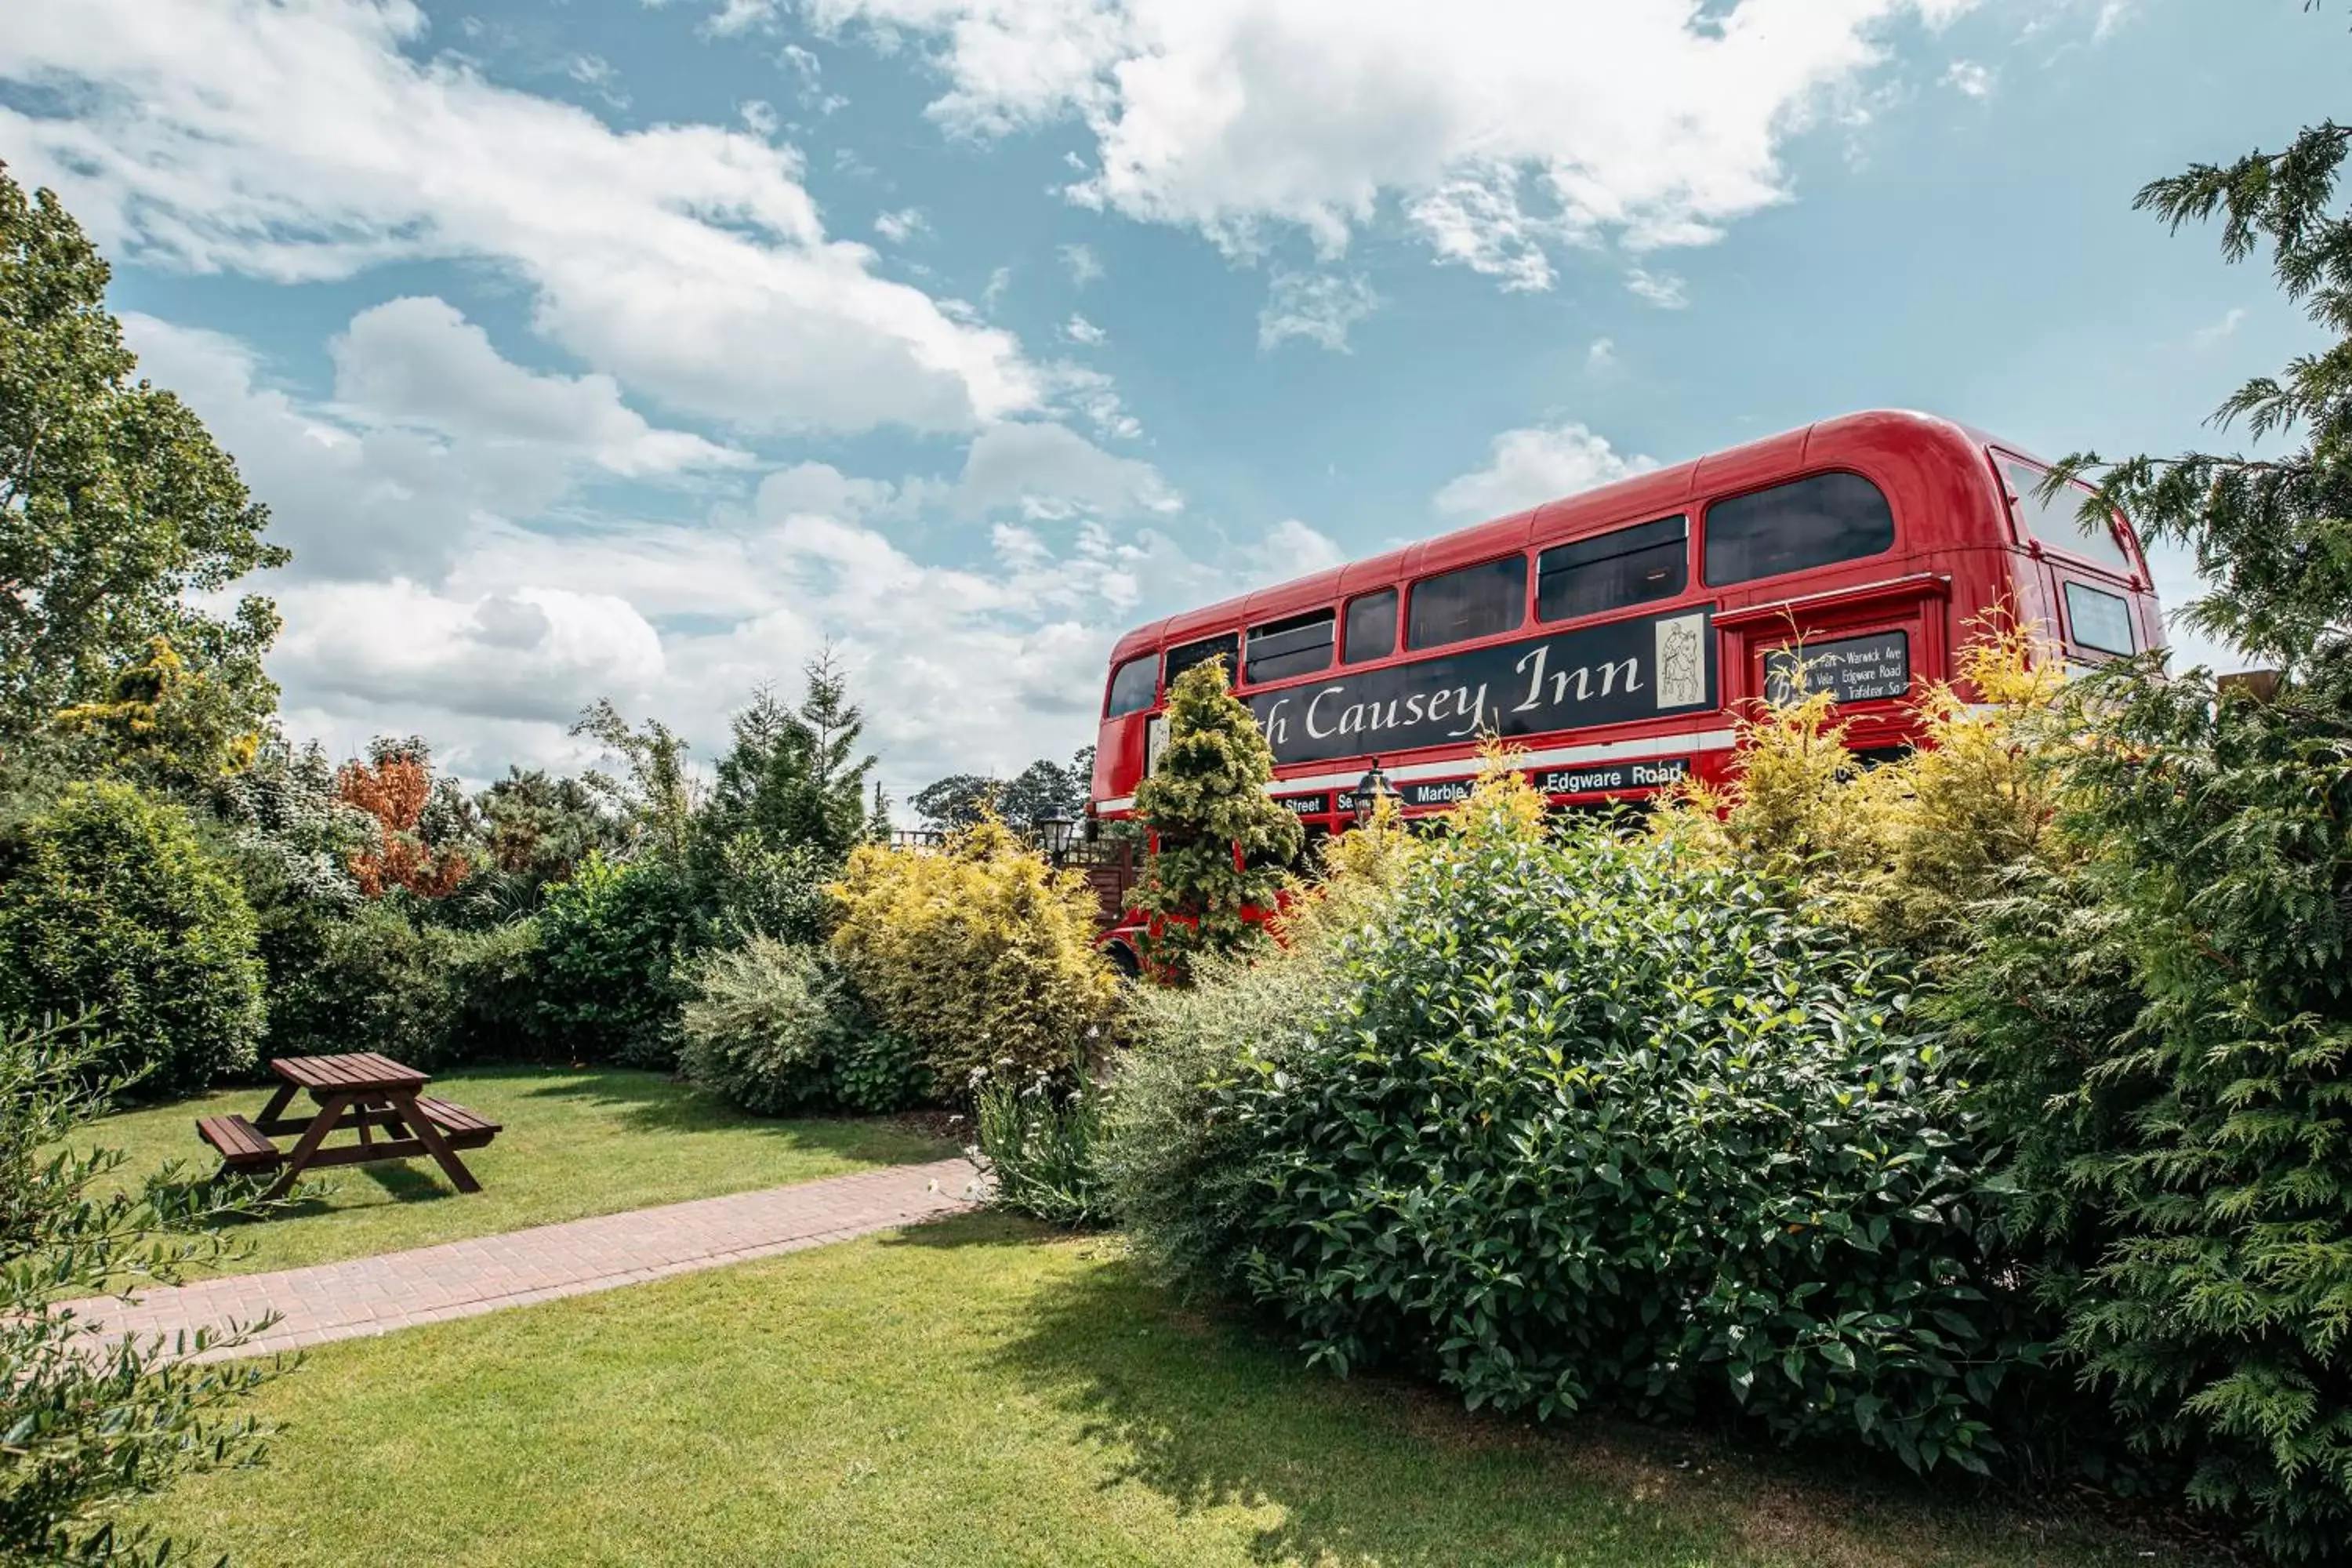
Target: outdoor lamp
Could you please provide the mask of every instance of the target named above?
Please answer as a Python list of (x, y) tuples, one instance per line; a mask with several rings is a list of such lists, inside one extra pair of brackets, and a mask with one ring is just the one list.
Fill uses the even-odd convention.
[(1370, 824), (1378, 815), (1380, 800), (1398, 798), (1396, 793), (1381, 767), (1379, 759), (1374, 757), (1369, 770), (1358, 783), (1355, 793), (1354, 817), (1359, 826)]
[(1050, 858), (1059, 859), (1067, 853), (1071, 846), (1076, 826), (1076, 820), (1066, 812), (1057, 808), (1052, 812), (1037, 819), (1036, 824), (1044, 847)]

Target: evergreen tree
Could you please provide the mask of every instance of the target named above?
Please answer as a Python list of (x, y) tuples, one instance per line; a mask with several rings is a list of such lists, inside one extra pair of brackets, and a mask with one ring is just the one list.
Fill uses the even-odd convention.
[(2053, 1088), (2011, 1122), (2019, 1173), (2030, 1185), (2042, 1293), (2063, 1316), (2063, 1346), (2113, 1406), (2135, 1446), (2188, 1462), (2191, 1501), (2236, 1515), (2273, 1556), (2342, 1561), (2352, 1552), (2352, 1355), (2343, 1333), (2352, 1281), (2352, 224), (2336, 194), (2351, 129), (2330, 122), (2305, 130), (2284, 151), (2197, 166), (2144, 187), (2137, 203), (2173, 226), (2220, 218), (2222, 251), (2233, 263), (2267, 248), (2277, 283), (2325, 334), (2325, 346), (2231, 393), (2214, 416), (2273, 450), (2068, 459), (2060, 471), (2098, 480), (2086, 521), (2119, 506), (2148, 538), (2187, 543), (2214, 590), (2189, 611), (2193, 623), (2280, 668), (2284, 679), (2268, 701), (2221, 689), (2205, 670), (2165, 680), (2148, 658), (2077, 684), (2081, 705), (2061, 725), (2066, 832), (2089, 850), (2084, 868), (2032, 908), (2032, 888), (1989, 912), (1984, 942), (1955, 981), (1974, 1077)]
[(1180, 981), (1189, 976), (1192, 956), (1203, 952), (1231, 953), (1265, 939), (1262, 927), (1244, 917), (1244, 909), (1271, 909), (1302, 843), (1298, 820), (1265, 795), (1273, 767), (1272, 752), (1249, 710), (1231, 692), (1223, 661), (1218, 658), (1186, 671), (1171, 690), (1168, 702), (1169, 740), (1154, 772), (1137, 791), (1137, 811), (1154, 837), (1143, 879), (1129, 900), (1133, 907), (1157, 917), (1146, 940), (1148, 958), (1160, 972)]
[(768, 847), (806, 846), (836, 861), (869, 835), (866, 783), (877, 759), (857, 754), (864, 721), (859, 709), (848, 700), (845, 679), (829, 647), (805, 668), (807, 689), (798, 708), (788, 708), (765, 687), (732, 721), (732, 745), (718, 764), (704, 837), (715, 844), (749, 833)]
[(2201, 164), (2144, 187), (2134, 203), (2173, 227), (2221, 217), (2221, 247), (2233, 264), (2268, 247), (2277, 284), (2323, 333), (2325, 347), (2294, 359), (2276, 375), (2253, 377), (2221, 403), (2212, 422), (2222, 429), (2242, 421), (2253, 439), (2300, 435), (2295, 448), (2260, 455), (2193, 451), (2165, 458), (2147, 454), (2108, 463), (2091, 452), (2066, 458), (2050, 489), (2080, 474), (2099, 479), (2098, 496), (2084, 506), (2085, 519), (2103, 525), (2107, 508), (2121, 507), (2147, 539), (2187, 543), (2213, 591), (2188, 610), (2189, 623), (2281, 668), (2293, 680), (2339, 708), (2352, 709), (2352, 216), (2337, 209), (2335, 194), (2352, 129), (2331, 121), (2304, 130), (2282, 153), (2255, 152), (2228, 164)]
[(103, 300), (110, 268), (50, 191), (28, 197), (0, 164), (0, 752), (20, 750), (68, 705), (120, 702), (109, 688), (123, 671), (151, 660), (158, 637), (209, 685), (225, 731), (239, 735), (262, 730), (277, 698), (260, 663), (280, 624), (270, 600), (248, 594), (223, 618), (201, 605), (250, 571), (284, 564), (288, 552), (262, 541), (268, 517), (195, 416), (175, 395), (132, 378), (137, 363)]

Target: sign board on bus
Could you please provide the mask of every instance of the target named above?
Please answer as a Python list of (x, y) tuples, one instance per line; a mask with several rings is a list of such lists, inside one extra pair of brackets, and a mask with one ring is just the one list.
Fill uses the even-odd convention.
[(1325, 794), (1277, 796), (1276, 804), (1297, 816), (1304, 816), (1323, 815), (1330, 809), (1329, 796)]
[(1547, 795), (1576, 795), (1670, 786), (1689, 775), (1690, 758), (1680, 757), (1601, 764), (1590, 767), (1538, 771), (1531, 775), (1536, 787)]
[(1906, 696), (1911, 685), (1907, 634), (1899, 629), (1770, 651), (1765, 658), (1767, 698), (1777, 704), (1793, 701), (1808, 690), (1826, 690), (1839, 704)]
[(1279, 764), (1468, 743), (1486, 732), (1512, 738), (1713, 708), (1717, 703), (1714, 644), (1706, 610), (1639, 617), (1256, 693), (1248, 700)]

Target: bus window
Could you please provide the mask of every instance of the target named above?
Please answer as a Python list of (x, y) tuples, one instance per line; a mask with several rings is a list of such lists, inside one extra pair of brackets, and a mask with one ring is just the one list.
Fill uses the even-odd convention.
[(1240, 638), (1238, 633), (1229, 633), (1169, 649), (1165, 656), (1167, 687), (1171, 689), (1181, 675), (1192, 668), (1214, 658), (1223, 659), (1228, 684), (1234, 679), (1237, 670)]
[(1354, 663), (1387, 657), (1394, 652), (1397, 599), (1397, 590), (1387, 589), (1352, 598), (1348, 605), (1343, 658), (1346, 662)]
[(1816, 475), (1717, 503), (1706, 509), (1704, 552), (1706, 583), (1723, 585), (1867, 557), (1893, 548), (1895, 527), (1887, 500), (1873, 482), (1858, 474), (1837, 472)]
[(1412, 585), (1408, 605), (1407, 649), (1427, 648), (1516, 629), (1525, 620), (1527, 561), (1522, 553), (1422, 580)]
[(1538, 558), (1538, 618), (1546, 622), (1563, 620), (1675, 595), (1684, 592), (1688, 583), (1687, 518), (1676, 516), (1546, 549)]
[(1250, 628), (1247, 637), (1246, 679), (1255, 684), (1319, 671), (1329, 667), (1333, 656), (1334, 612), (1327, 609)]
[(2070, 580), (2063, 584), (2071, 640), (2083, 648), (2127, 657), (2136, 652), (2129, 606), (2123, 597)]
[(2006, 457), (2000, 464), (2007, 483), (2015, 495), (2019, 517), (2029, 538), (2084, 558), (2122, 574), (2133, 571), (2130, 559), (2110, 526), (2084, 527), (2079, 508), (2090, 493), (2086, 489), (2069, 485), (2056, 497), (2044, 500), (2038, 492), (2049, 471)]
[(1148, 655), (1124, 662), (1114, 672), (1108, 690), (1106, 717), (1116, 718), (1143, 710), (1150, 707), (1156, 698), (1157, 657)]

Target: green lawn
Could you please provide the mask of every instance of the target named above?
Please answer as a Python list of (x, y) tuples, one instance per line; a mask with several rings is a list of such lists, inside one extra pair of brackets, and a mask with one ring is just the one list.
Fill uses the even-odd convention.
[[(458, 1194), (428, 1159), (332, 1169), (316, 1178), (332, 1190), (290, 1213), (232, 1228), (233, 1238), (254, 1248), (250, 1255), (221, 1264), (215, 1272), (247, 1272), (331, 1261), (651, 1205), (834, 1176), (877, 1165), (945, 1157), (953, 1149), (891, 1125), (851, 1121), (776, 1121), (748, 1116), (658, 1074), (608, 1068), (484, 1068), (436, 1076), (431, 1090), (504, 1124), (493, 1145), (461, 1155), (485, 1187), (479, 1194)], [(90, 1141), (127, 1151), (126, 1175), (135, 1180), (175, 1159), (207, 1173), (218, 1163), (193, 1130), (196, 1116), (225, 1111), (257, 1113), (268, 1091), (251, 1087), (117, 1116), (100, 1122)]]
[(1464, 1415), (1440, 1394), (1386, 1383), (1336, 1384), (1235, 1326), (1187, 1312), (1138, 1280), (1113, 1242), (1045, 1238), (1024, 1223), (985, 1215), (672, 1280), (323, 1348), (260, 1400), (283, 1428), (266, 1468), (183, 1483), (147, 1516), (192, 1544), (247, 1568), (435, 1562), (462, 1564), (1581, 1564), (1622, 1568), (1782, 1563), (2116, 1565), (2202, 1561), (2176, 1545), (2086, 1523), (2040, 1523), (1843, 1477), (1836, 1489), (1775, 1466), (1617, 1431), (1557, 1435)]

